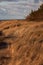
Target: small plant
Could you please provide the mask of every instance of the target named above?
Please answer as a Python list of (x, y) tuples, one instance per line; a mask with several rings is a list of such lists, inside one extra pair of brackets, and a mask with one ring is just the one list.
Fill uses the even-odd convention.
[(3, 34), (2, 30), (1, 32), (0, 30), (0, 36), (4, 35)]
[(0, 44), (0, 50), (5, 49), (8, 47), (8, 43), (1, 41)]

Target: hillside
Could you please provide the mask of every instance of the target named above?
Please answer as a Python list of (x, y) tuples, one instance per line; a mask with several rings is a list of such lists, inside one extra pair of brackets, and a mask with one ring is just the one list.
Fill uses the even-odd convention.
[(35, 11), (32, 10), (30, 14), (28, 16), (27, 14), (26, 20), (35, 21), (43, 21), (43, 4), (39, 7), (41, 8), (37, 8), (39, 9)]
[(43, 21), (41, 22), (30, 22), (19, 20), (11, 20), (9, 21), (1, 21), (0, 24), (0, 65), (43, 65)]

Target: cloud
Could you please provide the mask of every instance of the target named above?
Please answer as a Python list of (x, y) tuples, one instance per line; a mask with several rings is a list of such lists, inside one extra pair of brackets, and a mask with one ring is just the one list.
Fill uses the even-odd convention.
[[(0, 0), (4, 2), (0, 2), (0, 19), (22, 19), (23, 18), (24, 19), (31, 11), (33, 9), (33, 10), (36, 10), (39, 7), (41, 1), (35, 4), (34, 0), (19, 0), (17, 1), (17, 0), (13, 0), (13, 1), (12, 0)], [(9, 3), (8, 1), (10, 1)], [(7, 2), (6, 2), (7, 1)], [(12, 2), (11, 1), (12, 1)], [(14, 1), (14, 2), (13, 2)]]
[(0, 0), (1, 1), (18, 1), (16, 0)]

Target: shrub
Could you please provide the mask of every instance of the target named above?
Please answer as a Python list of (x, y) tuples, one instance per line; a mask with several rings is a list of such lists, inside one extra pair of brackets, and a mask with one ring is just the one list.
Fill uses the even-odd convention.
[(39, 7), (41, 8), (37, 8), (39, 9), (35, 11), (31, 11), (31, 12), (28, 16), (27, 14), (26, 20), (34, 21), (38, 21), (43, 20), (43, 4)]

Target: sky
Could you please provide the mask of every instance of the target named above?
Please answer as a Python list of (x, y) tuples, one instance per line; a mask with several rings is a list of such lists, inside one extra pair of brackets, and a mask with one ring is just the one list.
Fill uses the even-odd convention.
[(30, 10), (37, 10), (41, 3), (42, 5), (43, 1), (43, 0), (0, 0), (0, 20), (5, 19), (25, 19), (27, 15), (32, 11)]

